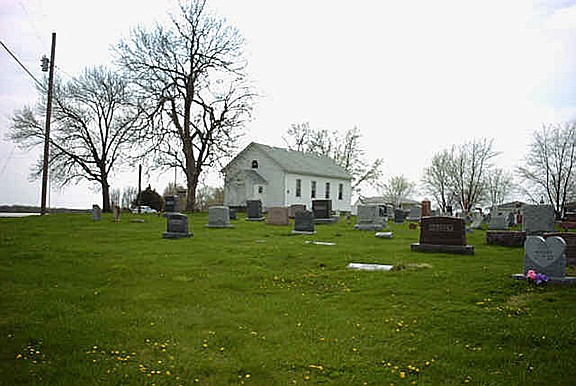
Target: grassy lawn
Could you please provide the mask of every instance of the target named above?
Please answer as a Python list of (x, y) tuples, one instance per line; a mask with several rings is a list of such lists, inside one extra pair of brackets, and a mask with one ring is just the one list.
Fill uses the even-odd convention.
[[(353, 230), (354, 220), (317, 226), (315, 236), (291, 235), (292, 226), (271, 226), (261, 222), (247, 222), (240, 213), (233, 229), (205, 228), (207, 214), (190, 214), (191, 239), (170, 240), (161, 238), (167, 222), (161, 216), (124, 214), (118, 224), (106, 213), (101, 222), (93, 222), (90, 214), (61, 214), (39, 217), (0, 219), (0, 382), (7, 385), (30, 384), (87, 385), (93, 384), (220, 385), (238, 384), (255, 385), (329, 384), (342, 385), (567, 385), (576, 384), (576, 287), (533, 287), (509, 277), (523, 270), (523, 249), (487, 246), (483, 230), (468, 235), (468, 243), (475, 246), (475, 255), (467, 256), (410, 252), (409, 244), (418, 240), (419, 231), (409, 229), (407, 224), (389, 224), (395, 235), (391, 240), (374, 238), (374, 232)], [(394, 264), (400, 268), (389, 272), (356, 271), (345, 268), (351, 262)], [(311, 240), (337, 243), (333, 246), (305, 243)], [(144, 217), (144, 224), (129, 221)]]

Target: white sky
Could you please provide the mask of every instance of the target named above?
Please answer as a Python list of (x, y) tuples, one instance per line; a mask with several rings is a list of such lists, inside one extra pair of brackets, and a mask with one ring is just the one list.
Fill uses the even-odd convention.
[[(247, 55), (253, 76), (264, 96), (259, 102), (242, 145), (253, 141), (284, 147), (283, 136), (292, 123), (309, 122), (312, 129), (346, 130), (357, 125), (363, 136), (361, 141), (369, 159), (383, 158), (385, 177), (402, 174), (413, 182), (419, 182), (423, 171), (435, 153), (454, 144), (481, 137), (494, 138), (500, 166), (512, 171), (526, 152), (533, 131), (543, 124), (576, 119), (576, 1), (496, 0), (475, 1), (453, 0), (418, 1), (258, 0), (209, 0), (209, 4), (239, 29), (248, 42)], [(57, 32), (56, 63), (60, 77), (76, 76), (84, 67), (110, 63), (109, 47), (128, 34), (131, 27), (164, 19), (171, 2), (166, 0), (78, 1), (44, 0), (0, 0), (0, 38), (37, 78), (45, 76), (40, 70), (40, 58), (50, 52), (51, 32)], [(40, 181), (28, 181), (29, 167), (39, 156), (41, 149), (26, 154), (4, 139), (13, 110), (36, 102), (37, 96), (33, 81), (0, 46), (0, 204), (40, 205)], [(102, 204), (99, 194), (84, 183), (61, 190), (51, 189), (50, 206), (88, 208), (94, 203)], [(152, 173), (143, 180), (161, 193), (175, 175)], [(138, 185), (135, 170), (112, 179), (112, 189)]]

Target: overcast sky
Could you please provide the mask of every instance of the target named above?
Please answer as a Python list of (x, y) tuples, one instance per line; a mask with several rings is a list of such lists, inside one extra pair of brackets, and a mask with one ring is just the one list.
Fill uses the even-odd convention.
[[(248, 42), (246, 53), (252, 75), (263, 95), (256, 108), (253, 121), (247, 126), (243, 146), (252, 141), (284, 147), (282, 137), (292, 123), (310, 122), (310, 128), (346, 131), (356, 125), (362, 133), (362, 143), (369, 159), (383, 158), (385, 178), (401, 174), (414, 182), (419, 182), (422, 172), (435, 153), (452, 145), (478, 138), (493, 138), (499, 166), (512, 171), (524, 155), (533, 132), (543, 124), (568, 121), (576, 119), (576, 1), (487, 0), (483, 1), (381, 1), (295, 0), (288, 1), (250, 0), (209, 0), (209, 5), (239, 29)], [(172, 2), (161, 0), (84, 1), (38, 0), (0, 0), (0, 39), (38, 79), (44, 76), (40, 69), (40, 58), (50, 52), (51, 32), (57, 32), (56, 61), (58, 74), (65, 79), (79, 74), (84, 67), (111, 63), (110, 48), (134, 26), (164, 20)], [(40, 205), (40, 181), (29, 182), (29, 167), (37, 160), (41, 150), (25, 153), (4, 139), (13, 110), (36, 102), (37, 96), (33, 81), (4, 49), (0, 46), (0, 204)], [(85, 183), (76, 186), (50, 190), (50, 206), (88, 208), (94, 203), (102, 204), (100, 196)], [(161, 193), (175, 175), (151, 173), (144, 181)], [(112, 181), (112, 189), (138, 185), (135, 171), (117, 176)]]

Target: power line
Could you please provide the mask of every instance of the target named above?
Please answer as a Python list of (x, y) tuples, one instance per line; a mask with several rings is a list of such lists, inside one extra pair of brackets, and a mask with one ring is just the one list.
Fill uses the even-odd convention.
[(45, 90), (45, 86), (34, 77), (34, 76), (10, 50), (0, 39), (0, 46), (1, 44), (4, 48), (25, 71), (43, 90)]

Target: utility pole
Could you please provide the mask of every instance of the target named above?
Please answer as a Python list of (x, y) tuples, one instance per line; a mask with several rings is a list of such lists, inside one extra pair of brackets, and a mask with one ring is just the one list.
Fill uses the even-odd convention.
[(141, 212), (141, 186), (142, 166), (143, 165), (139, 164), (139, 169), (138, 186), (137, 205), (139, 215)]
[[(41, 202), (41, 215), (47, 214), (46, 202), (48, 187), (48, 175), (49, 153), (50, 123), (51, 118), (52, 98), (53, 85), (54, 65), (55, 55), (56, 35), (53, 31), (52, 36), (51, 53), (49, 71), (49, 77), (47, 101), (44, 144), (42, 185)], [(47, 71), (45, 58), (43, 58), (42, 65), (42, 69), (45, 73), (46, 69)]]

